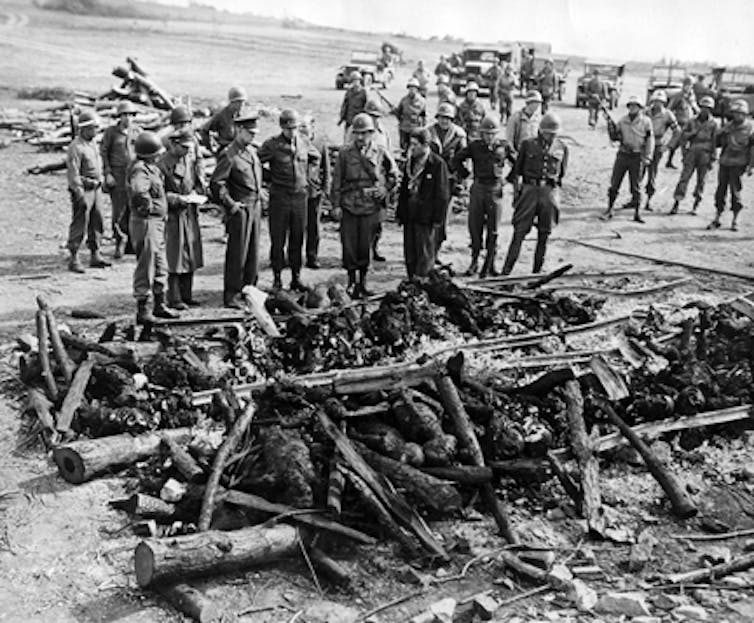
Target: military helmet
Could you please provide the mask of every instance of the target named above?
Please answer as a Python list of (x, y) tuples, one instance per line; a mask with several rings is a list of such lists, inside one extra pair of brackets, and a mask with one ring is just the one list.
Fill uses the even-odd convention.
[(116, 116), (125, 115), (137, 115), (137, 110), (133, 103), (128, 100), (126, 100), (119, 103), (116, 110)]
[(179, 130), (172, 133), (169, 138), (174, 143), (189, 147), (193, 145), (195, 141), (193, 131), (187, 128)]
[(379, 118), (384, 116), (383, 110), (379, 103), (373, 100), (368, 100), (365, 106), (364, 112), (365, 112), (371, 116)]
[(492, 116), (485, 116), (480, 123), (480, 132), (485, 133), (497, 133), (499, 130), (499, 124), (496, 118)]
[(229, 89), (228, 94), (228, 98), (229, 102), (244, 101), (248, 100), (246, 90), (242, 87), (238, 86), (234, 86)]
[(479, 92), (479, 85), (474, 81), (468, 81), (465, 87), (465, 92), (476, 91), (474, 92)]
[(420, 88), (420, 84), (418, 80), (414, 76), (407, 81), (406, 86), (407, 88), (412, 87)]
[(742, 113), (748, 115), (750, 112), (748, 101), (740, 99), (733, 102), (730, 107), (730, 112), (737, 112)]
[(349, 74), (349, 82), (353, 82), (357, 80), (361, 81), (362, 79), (362, 75), (359, 71), (355, 70)]
[(246, 106), (240, 110), (238, 115), (235, 117), (234, 122), (237, 125), (243, 126), (256, 125), (259, 117), (259, 114), (257, 110), (249, 106)]
[(82, 112), (78, 116), (78, 127), (81, 128), (91, 126), (99, 127), (100, 124), (98, 116), (92, 111), (87, 110)]
[(533, 102), (542, 103), (543, 100), (540, 92), (536, 90), (529, 90), (526, 95), (525, 101), (527, 105), (528, 104)]
[(290, 129), (298, 127), (299, 123), (299, 115), (295, 110), (291, 109), (285, 109), (281, 111), (279, 118), (279, 123), (280, 127), (286, 129)]
[(704, 96), (700, 99), (699, 104), (700, 107), (705, 107), (710, 109), (714, 109), (715, 103), (714, 99), (710, 96)]
[(436, 117), (447, 117), (452, 119), (455, 118), (455, 109), (454, 105), (448, 102), (444, 102), (439, 105), (436, 115)]
[(180, 105), (174, 108), (171, 112), (170, 117), (170, 121), (171, 125), (177, 125), (181, 123), (186, 123), (192, 121), (192, 117), (187, 107)]
[(149, 131), (143, 131), (136, 139), (134, 144), (137, 157), (142, 158), (150, 158), (158, 155), (164, 151), (164, 147), (162, 142), (156, 133)]
[(665, 104), (669, 101), (666, 93), (663, 89), (658, 89), (652, 93), (650, 98), (650, 102), (659, 101)]
[(375, 130), (374, 123), (372, 118), (369, 114), (365, 113), (360, 113), (355, 115), (352, 122), (352, 132), (372, 132)]
[(554, 113), (548, 111), (542, 118), (540, 122), (539, 130), (543, 132), (553, 133), (557, 133), (561, 128), (561, 122), (558, 116)]
[(438, 75), (436, 83), (437, 85), (444, 84), (446, 85), (450, 83), (449, 78), (447, 74), (442, 73)]
[(693, 84), (693, 80), (692, 80), (691, 76), (685, 76), (682, 83), (685, 86), (689, 86)]
[(633, 96), (630, 96), (626, 104), (626, 106), (630, 106), (632, 104), (638, 105), (640, 108), (644, 108), (644, 104), (641, 99), (637, 96), (635, 95), (631, 95)]

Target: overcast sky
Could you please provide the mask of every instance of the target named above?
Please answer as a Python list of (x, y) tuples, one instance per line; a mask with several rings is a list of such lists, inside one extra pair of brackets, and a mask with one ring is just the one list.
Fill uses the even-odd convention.
[[(656, 60), (662, 57), (696, 61), (715, 61), (726, 64), (754, 64), (754, 0), (528, 0), (429, 0), (424, 2), (406, 0), (199, 0), (222, 9), (281, 17), (297, 17), (313, 23), (360, 30), (403, 32), (424, 37), (449, 34), (473, 41), (519, 40), (550, 41), (555, 52), (628, 60)], [(169, 3), (186, 4), (186, 0), (161, 0)]]

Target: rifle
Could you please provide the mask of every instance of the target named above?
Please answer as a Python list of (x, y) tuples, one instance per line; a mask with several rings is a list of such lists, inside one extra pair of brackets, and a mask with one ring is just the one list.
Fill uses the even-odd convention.
[(390, 114), (395, 114), (395, 108), (389, 100), (377, 89), (375, 89), (375, 91), (382, 101), (388, 106)]
[(606, 120), (608, 130), (608, 134), (611, 141), (616, 141), (621, 139), (620, 134), (616, 123), (610, 114), (604, 102), (601, 102), (599, 110), (603, 113)]

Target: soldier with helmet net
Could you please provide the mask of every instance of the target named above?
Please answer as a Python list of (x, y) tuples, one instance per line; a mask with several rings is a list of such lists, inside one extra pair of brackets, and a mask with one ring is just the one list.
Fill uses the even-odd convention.
[(243, 87), (234, 86), (229, 89), (228, 96), (228, 104), (209, 119), (200, 130), (202, 144), (217, 155), (230, 144), (235, 137), (236, 131), (235, 119), (239, 114), (248, 99), (246, 91)]

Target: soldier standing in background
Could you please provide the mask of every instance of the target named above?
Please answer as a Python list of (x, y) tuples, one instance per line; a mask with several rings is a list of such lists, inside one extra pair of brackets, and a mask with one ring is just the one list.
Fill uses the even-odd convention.
[(236, 129), (235, 119), (247, 100), (247, 95), (245, 89), (235, 85), (228, 90), (228, 104), (210, 118), (200, 130), (203, 145), (217, 155), (231, 143), (235, 137)]
[(531, 79), (533, 75), (534, 63), (534, 59), (533, 50), (529, 51), (524, 51), (522, 54), (520, 74), (521, 81), (520, 84), (520, 95), (523, 95), (525, 91), (528, 91)]
[(559, 79), (554, 69), (553, 60), (550, 58), (546, 58), (544, 67), (537, 76), (537, 89), (540, 93), (542, 97), (542, 102), (541, 106), (543, 115), (548, 110), (550, 102), (559, 88)]
[(281, 274), (287, 257), (291, 270), (290, 290), (304, 292), (306, 288), (300, 279), (302, 263), (302, 250), (307, 223), (307, 198), (310, 167), (319, 165), (320, 156), (318, 150), (305, 138), (298, 134), (299, 118), (295, 111), (287, 109), (281, 112), (279, 120), (281, 133), (266, 140), (258, 150), (258, 156), (262, 164), (268, 164), (270, 173), (269, 225), (271, 242), (270, 256), (274, 275), (273, 288), (278, 289), (282, 288)]
[(484, 75), (485, 78), (490, 86), (490, 91), (489, 95), (490, 101), (490, 109), (494, 111), (498, 106), (499, 99), (498, 98), (498, 80), (503, 74), (502, 59), (497, 58)]
[[(116, 111), (117, 121), (104, 131), (100, 147), (104, 173), (104, 190), (110, 194), (112, 210), (112, 228), (115, 245), (113, 256), (117, 260), (123, 256), (124, 233), (128, 237), (128, 224), (130, 220), (126, 192), (126, 171), (130, 163), (135, 157), (134, 142), (142, 130), (132, 121), (138, 111), (130, 101), (125, 101), (118, 104)], [(134, 252), (129, 240), (126, 244), (126, 252)]]
[(737, 218), (743, 207), (741, 200), (742, 181), (741, 177), (745, 172), (747, 176), (751, 176), (754, 168), (754, 126), (749, 118), (750, 111), (748, 103), (744, 100), (736, 100), (731, 105), (730, 110), (731, 120), (723, 125), (718, 135), (718, 141), (722, 146), (719, 163), (718, 174), (718, 183), (715, 195), (716, 216), (706, 229), (716, 229), (721, 227), (720, 218), (725, 208), (727, 190), (730, 189), (732, 218), (731, 231), (737, 231)]
[(403, 243), (404, 247), (404, 256), (408, 277), (426, 277), (433, 267), (436, 256), (437, 231), (445, 221), (450, 196), (449, 190), (447, 166), (442, 158), (430, 149), (431, 135), (426, 128), (414, 130), (411, 134), (410, 145), (400, 187), (396, 220), (404, 229)]
[(691, 213), (695, 214), (700, 203), (704, 189), (706, 176), (712, 167), (716, 158), (716, 152), (718, 125), (711, 113), (715, 103), (713, 98), (709, 96), (703, 96), (699, 102), (700, 111), (698, 115), (689, 121), (683, 129), (679, 143), (683, 156), (683, 166), (680, 177), (674, 193), (674, 204), (669, 214), (677, 214), (680, 201), (684, 199), (691, 176), (696, 170), (696, 184), (694, 194), (694, 203)]
[[(699, 111), (694, 94), (691, 76), (684, 77), (681, 91), (675, 94), (669, 103), (668, 108), (675, 116), (678, 124), (682, 127), (685, 127), (689, 120), (696, 115)], [(676, 146), (668, 151), (668, 157), (666, 163), (666, 168), (676, 168), (673, 162)]]
[(469, 81), (465, 87), (465, 93), (464, 97), (458, 105), (456, 111), (456, 123), (463, 128), (467, 135), (469, 141), (478, 139), (480, 136), (480, 125), (482, 120), (485, 116), (485, 108), (481, 101), (478, 99), (479, 87), (477, 83), (473, 81)]
[(332, 197), (333, 215), (341, 220), (340, 228), (343, 256), (343, 265), (348, 274), (348, 292), (352, 297), (369, 297), (372, 293), (367, 287), (367, 277), (370, 261), (370, 251), (380, 219), (380, 213), (397, 181), (397, 168), (390, 154), (371, 140), (374, 130), (372, 118), (363, 112), (354, 118), (352, 130), (354, 139), (352, 143), (341, 147), (333, 172)]
[(598, 69), (592, 70), (592, 76), (585, 86), (585, 92), (587, 97), (588, 117), (588, 124), (590, 129), (595, 129), (598, 121), (598, 116), (599, 112), (607, 98), (607, 91), (606, 84), (600, 79)]
[(559, 222), (559, 189), (566, 171), (568, 159), (568, 148), (556, 135), (561, 126), (559, 118), (552, 113), (546, 113), (542, 119), (537, 137), (523, 140), (514, 167), (509, 177), (517, 187), (521, 182), (521, 190), (515, 203), (512, 221), (514, 231), (502, 271), (503, 275), (510, 274), (518, 258), (523, 241), (533, 226), (537, 227), (537, 244), (534, 255), (533, 272), (539, 274), (544, 263), (548, 239), (553, 227)]
[[(664, 90), (657, 90), (651, 95), (649, 117), (652, 124), (655, 146), (652, 159), (647, 171), (647, 183), (646, 188), (647, 200), (645, 206), (645, 210), (651, 211), (650, 201), (655, 192), (658, 169), (664, 152), (668, 148), (673, 149), (678, 143), (681, 134), (681, 130), (674, 115), (664, 106), (667, 102), (667, 96)], [(672, 132), (670, 138), (666, 139), (668, 131)]]
[(182, 310), (199, 304), (193, 299), (193, 278), (195, 271), (203, 266), (203, 253), (197, 205), (197, 200), (190, 198), (198, 191), (203, 192), (201, 164), (196, 158), (194, 153), (195, 139), (192, 131), (187, 129), (175, 131), (169, 138), (170, 146), (158, 164), (164, 176), (168, 210), (166, 230), (166, 255), (168, 275), (167, 288), (167, 302), (170, 308)]
[(515, 161), (513, 147), (505, 140), (496, 136), (499, 130), (499, 123), (493, 117), (484, 117), (480, 125), (481, 138), (470, 141), (467, 147), (458, 151), (454, 157), (453, 168), (462, 177), (466, 177), (470, 174), (463, 162), (470, 158), (473, 163), (474, 180), (471, 187), (468, 223), (471, 240), (471, 263), (465, 274), (472, 277), (479, 270), (478, 261), (482, 246), (483, 236), (486, 230), (486, 255), (484, 264), (479, 277), (498, 274), (495, 268), (495, 256), (497, 248), (497, 241), (503, 206), (502, 203), (504, 182), (503, 171), (506, 159), (513, 165)]
[(302, 136), (308, 140), (318, 152), (320, 156), (319, 161), (310, 163), (309, 170), (309, 183), (307, 199), (307, 219), (305, 253), (306, 257), (306, 267), (312, 269), (319, 269), (318, 253), (320, 234), (320, 209), (323, 196), (330, 194), (331, 182), (331, 167), (327, 141), (325, 135), (315, 132), (315, 120), (313, 116), (309, 115), (304, 117), (299, 125), (299, 130)]
[(439, 82), (440, 77), (444, 75), (449, 78), (452, 73), (452, 68), (445, 55), (441, 54), (439, 58), (439, 61), (435, 68), (434, 73)]
[(400, 147), (404, 152), (408, 147), (409, 137), (412, 130), (423, 127), (426, 121), (426, 101), (420, 93), (420, 84), (416, 78), (412, 77), (407, 83), (408, 92), (400, 101), (392, 113), (398, 118), (399, 124)]
[[(383, 116), (383, 112), (381, 106), (373, 100), (368, 100), (365, 111), (372, 119), (374, 127), (374, 131), (372, 134), (372, 142), (377, 145), (383, 147), (387, 153), (392, 154), (392, 148), (389, 134), (379, 121)], [(375, 235), (372, 245), (372, 260), (376, 262), (383, 262), (387, 259), (379, 252), (379, 244), (383, 231), (383, 224), (387, 216), (387, 205), (385, 205), (380, 213), (380, 221), (375, 231)]]
[(355, 116), (364, 111), (368, 98), (368, 94), (363, 85), (362, 73), (354, 71), (349, 75), (350, 83), (349, 87), (346, 91), (341, 106), (338, 126), (344, 123), (344, 142), (347, 142), (349, 135), (349, 131)]
[(525, 106), (521, 109), (512, 114), (506, 129), (506, 134), (507, 140), (517, 152), (523, 140), (536, 137), (541, 118), (541, 112), (542, 96), (537, 90), (531, 90), (526, 94)]
[(102, 162), (95, 138), (99, 125), (98, 117), (93, 112), (85, 111), (78, 116), (78, 135), (68, 147), (66, 162), (68, 186), (72, 204), (72, 215), (67, 244), (70, 255), (68, 267), (71, 272), (83, 273), (84, 269), (79, 260), (78, 253), (85, 234), (91, 254), (90, 266), (94, 268), (104, 268), (111, 265), (102, 258), (99, 250), (103, 231)]
[(456, 97), (450, 86), (450, 80), (447, 74), (442, 74), (438, 76), (437, 83), (438, 104), (447, 103), (455, 105), (456, 101)]
[[(165, 282), (167, 270), (165, 247), (165, 225), (168, 209), (168, 205), (163, 174), (157, 162), (164, 149), (162, 142), (154, 132), (142, 132), (137, 138), (135, 145), (136, 157), (127, 170), (127, 188), (130, 211), (130, 232), (136, 254), (137, 261), (133, 277), (133, 291), (137, 304), (136, 324), (152, 324), (156, 318), (176, 318), (180, 315), (165, 305)], [(150, 292), (153, 297), (153, 313), (147, 310)]]
[(422, 97), (426, 98), (430, 79), (430, 75), (424, 66), (424, 61), (420, 59), (417, 64), (417, 66), (412, 75), (412, 77), (416, 79), (418, 83), (419, 92)]
[(498, 78), (496, 84), (496, 91), (498, 100), (501, 123), (507, 123), (512, 113), (512, 109), (513, 103), (512, 94), (515, 87), (515, 79), (510, 65), (507, 64)]
[(223, 300), (226, 307), (241, 309), (245, 306), (240, 294), (245, 285), (256, 285), (258, 276), (258, 255), (261, 221), (261, 210), (262, 168), (253, 141), (257, 133), (258, 112), (250, 110), (242, 110), (236, 118), (236, 138), (219, 157), (209, 185), (215, 202), (225, 208), (225, 223), (228, 236), (225, 255)]

